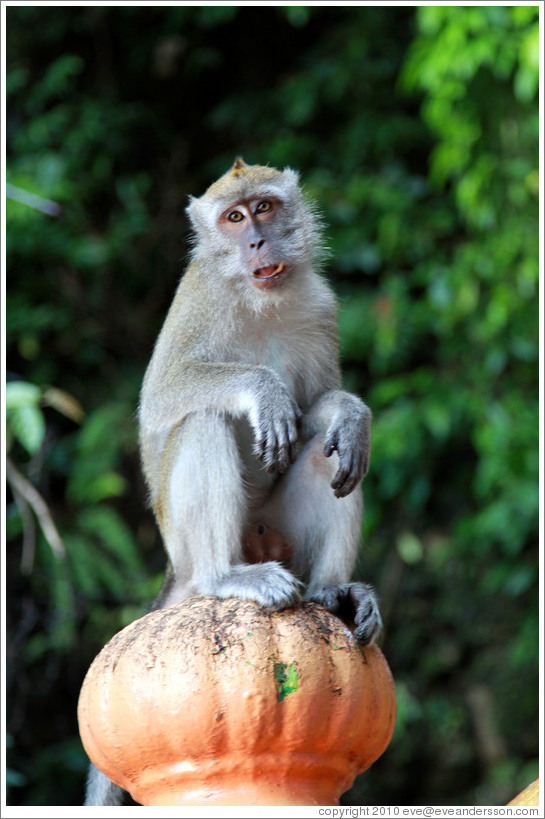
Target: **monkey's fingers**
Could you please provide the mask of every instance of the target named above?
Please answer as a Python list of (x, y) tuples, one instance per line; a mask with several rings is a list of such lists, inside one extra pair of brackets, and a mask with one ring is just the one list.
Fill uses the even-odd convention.
[(273, 432), (265, 433), (264, 431), (256, 441), (255, 448), (254, 450), (257, 457), (269, 472), (275, 472), (277, 465), (277, 459), (278, 445), (276, 437)]
[(274, 453), (274, 461), (276, 470), (281, 474), (287, 471), (291, 463), (295, 461), (297, 452), (296, 448), (298, 436), (297, 419), (298, 409), (292, 420), (288, 418), (281, 427), (277, 439), (277, 444)]
[(367, 620), (372, 613), (376, 605), (376, 601), (370, 587), (365, 584), (359, 583), (354, 583), (349, 589), (349, 595), (355, 608), (354, 623), (358, 625)]
[(257, 458), (261, 461), (265, 463), (266, 461), (268, 447), (267, 438), (268, 437), (265, 431), (261, 431), (256, 434), (254, 446), (254, 452)]
[(281, 474), (287, 471), (290, 464), (290, 447), (289, 442), (287, 442), (277, 447), (274, 454), (274, 463), (273, 470), (275, 469)]
[(345, 453), (339, 453), (340, 463), (339, 467), (331, 484), (336, 497), (345, 497), (353, 491), (357, 485), (359, 477), (354, 457)]
[(297, 456), (297, 445), (298, 437), (302, 424), (302, 414), (298, 408), (296, 408), (295, 419), (295, 423), (290, 422), (288, 425), (287, 436), (288, 434), (288, 455), (290, 463), (294, 463)]
[(350, 585), (349, 594), (356, 608), (354, 619), (355, 627), (355, 636), (358, 642), (363, 645), (367, 645), (373, 641), (382, 627), (382, 621), (374, 591), (371, 586), (361, 583), (355, 583)]
[(315, 594), (310, 598), (315, 602), (317, 602), (324, 606), (327, 610), (334, 614), (338, 613), (341, 607), (342, 591), (339, 586), (332, 584), (325, 585)]
[(349, 480), (349, 476), (343, 471), (339, 470), (331, 483), (334, 493), (337, 498), (343, 498), (350, 494), (355, 487), (356, 483), (353, 479)]
[(361, 482), (367, 473), (368, 467), (368, 458), (364, 453), (360, 453), (354, 457), (351, 471), (350, 480), (346, 483), (351, 486), (348, 491), (348, 494), (354, 490)]
[(285, 472), (294, 461), (296, 456), (297, 431), (295, 419), (291, 419), (275, 425), (270, 432), (268, 436), (263, 436), (258, 443), (258, 456), (265, 464), (268, 471), (272, 473), (276, 471), (281, 474)]
[(353, 472), (351, 460), (340, 448), (340, 437), (338, 429), (329, 430), (326, 438), (323, 450), (324, 455), (329, 458), (335, 450), (339, 453), (340, 464), (338, 469), (331, 484), (336, 497), (343, 497), (350, 493), (354, 487), (351, 485), (353, 481), (349, 479)]
[(338, 439), (338, 434), (335, 430), (328, 433), (324, 445), (323, 452), (326, 457), (330, 457), (334, 451), (338, 449), (339, 440)]
[(288, 442), (275, 448), (272, 460), (268, 467), (268, 471), (271, 472), (277, 471), (280, 475), (286, 472), (295, 459), (295, 446)]
[(291, 442), (290, 440), (289, 449), (289, 460), (292, 465), (295, 461), (297, 457), (297, 442)]
[(272, 435), (266, 447), (263, 459), (268, 472), (273, 473), (279, 469), (279, 458), (281, 461), (280, 450), (277, 437)]

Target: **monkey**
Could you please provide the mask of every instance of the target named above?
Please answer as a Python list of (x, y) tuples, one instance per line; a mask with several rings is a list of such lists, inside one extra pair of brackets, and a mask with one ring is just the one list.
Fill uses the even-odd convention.
[[(363, 508), (361, 483), (368, 470), (371, 445), (371, 410), (358, 396), (342, 390), (337, 325), (337, 299), (320, 271), (324, 253), (322, 221), (313, 202), (304, 193), (296, 170), (246, 164), (241, 157), (198, 198), (191, 197), (186, 210), (193, 230), (191, 257), (157, 340), (142, 385), (139, 408), (139, 437), (142, 465), (151, 504), (168, 556), (166, 576), (153, 608), (165, 608), (196, 594), (242, 598), (271, 611), (297, 606), (304, 598), (320, 603), (350, 626), (359, 644), (371, 644), (383, 624), (372, 586), (351, 580), (360, 539)], [(85, 805), (120, 805), (120, 790), (92, 766)]]

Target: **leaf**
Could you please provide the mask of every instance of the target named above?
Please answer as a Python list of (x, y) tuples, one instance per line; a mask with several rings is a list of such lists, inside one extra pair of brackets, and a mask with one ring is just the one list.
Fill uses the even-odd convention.
[(397, 546), (398, 553), (404, 562), (409, 565), (420, 563), (423, 557), (423, 547), (421, 541), (411, 532), (404, 532), (398, 537)]
[(84, 421), (77, 437), (77, 452), (67, 488), (67, 498), (76, 503), (96, 502), (107, 497), (119, 496), (124, 493), (126, 484), (123, 478), (117, 474), (116, 469), (123, 450), (129, 444), (134, 447), (135, 435), (134, 419), (126, 402), (118, 403), (111, 402), (89, 414)]
[(15, 437), (27, 451), (31, 455), (35, 454), (41, 449), (45, 434), (45, 424), (42, 412), (36, 406), (28, 405), (24, 405), (8, 412), (7, 419), (12, 432)]
[(108, 553), (102, 553), (100, 561), (97, 565), (97, 569), (101, 584), (105, 588), (115, 597), (121, 601), (125, 601), (134, 595), (134, 590), (128, 577), (126, 569), (115, 560)]
[(114, 509), (104, 505), (90, 508), (82, 511), (78, 517), (79, 524), (83, 530), (93, 535), (100, 540), (112, 555), (118, 558), (126, 570), (144, 573), (143, 564), (131, 531)]
[(52, 407), (62, 414), (76, 423), (80, 423), (86, 415), (81, 405), (73, 396), (62, 390), (54, 387), (49, 387), (44, 391), (43, 398), (44, 404)]
[(28, 406), (37, 406), (42, 396), (42, 392), (40, 388), (33, 384), (21, 381), (14, 381), (6, 383), (5, 397), (6, 409), (10, 410)]
[(71, 487), (70, 498), (76, 502), (81, 503), (90, 503), (94, 504), (109, 498), (120, 497), (126, 493), (127, 487), (127, 482), (120, 474), (113, 472), (106, 472), (93, 478), (89, 478), (86, 482), (82, 479), (78, 481), (72, 480)]
[(47, 579), (47, 601), (48, 609), (47, 628), (32, 636), (25, 645), (25, 653), (31, 662), (39, 659), (41, 655), (50, 650), (65, 652), (70, 650), (74, 643), (76, 628), (76, 609), (70, 567), (68, 561), (63, 557), (58, 557), (50, 548), (43, 535), (38, 538), (38, 556), (43, 571)]
[(99, 564), (102, 559), (101, 553), (96, 549), (96, 545), (91, 539), (83, 537), (77, 534), (70, 533), (63, 536), (67, 556), (74, 579), (75, 586), (86, 598), (93, 599), (97, 596), (100, 589), (100, 569)]

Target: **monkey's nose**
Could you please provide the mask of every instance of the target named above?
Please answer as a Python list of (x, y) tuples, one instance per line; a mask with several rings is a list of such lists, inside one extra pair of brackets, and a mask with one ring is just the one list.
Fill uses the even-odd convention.
[(260, 249), (265, 242), (265, 239), (261, 239), (257, 242), (253, 242), (249, 244), (251, 249), (256, 249), (254, 248)]

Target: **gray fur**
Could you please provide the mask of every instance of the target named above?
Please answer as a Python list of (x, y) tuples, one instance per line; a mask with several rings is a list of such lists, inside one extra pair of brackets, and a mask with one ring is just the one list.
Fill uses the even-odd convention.
[(110, 781), (95, 765), (91, 764), (89, 768), (84, 806), (118, 806), (123, 804), (124, 798), (124, 790)]

